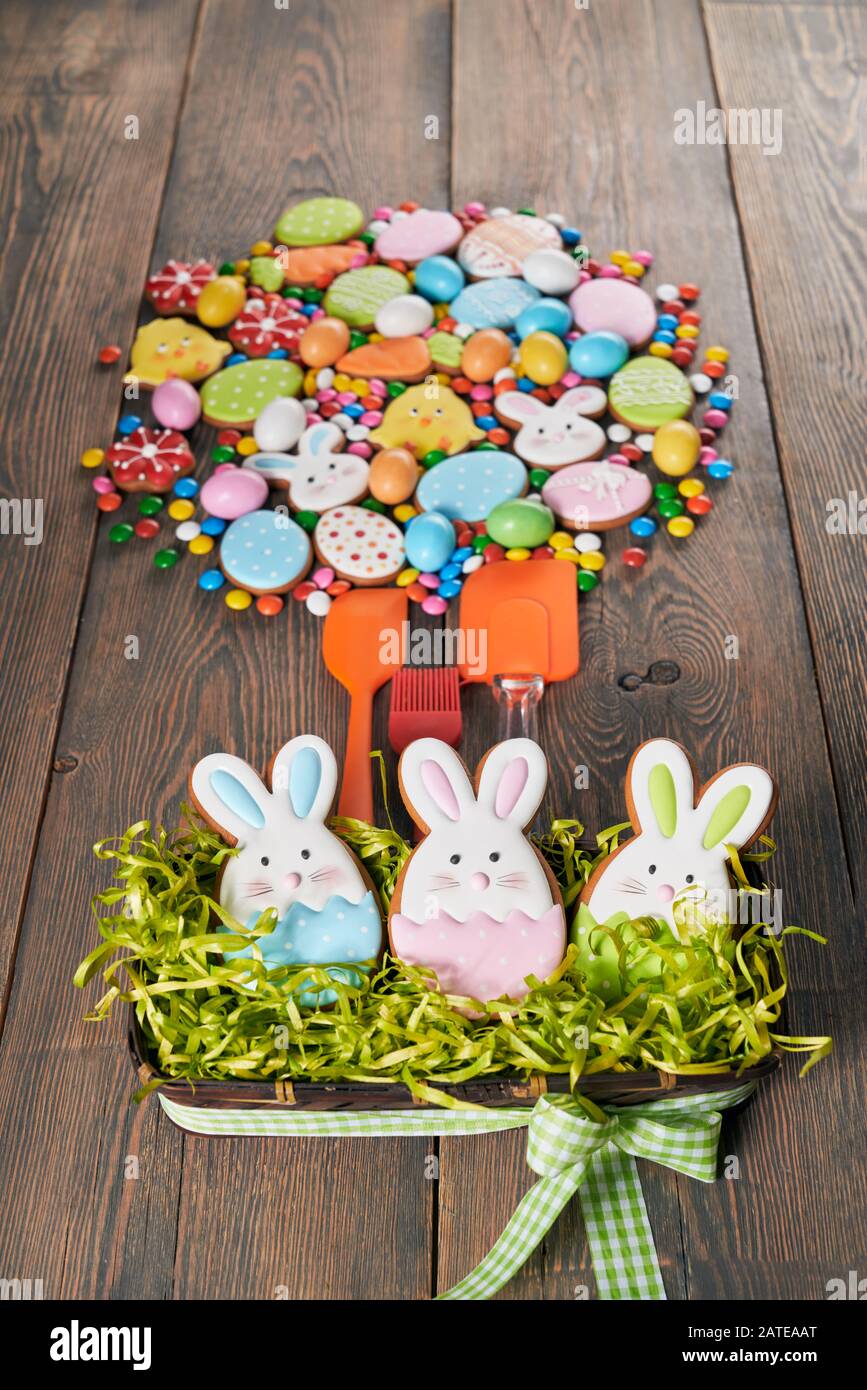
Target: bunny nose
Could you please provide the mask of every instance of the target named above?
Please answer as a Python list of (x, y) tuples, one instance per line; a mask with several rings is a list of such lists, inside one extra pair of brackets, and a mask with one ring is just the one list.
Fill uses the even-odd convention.
[(562, 442), (564, 438), (564, 433), (560, 431), (549, 436), (549, 442), (558, 443)]
[(475, 891), (483, 891), (489, 886), (490, 882), (488, 875), (482, 872), (475, 872), (470, 879), (470, 887)]
[(290, 872), (285, 875), (283, 879), (283, 887), (289, 890), (294, 890), (300, 885), (301, 879), (299, 874), (295, 872)]
[(659, 902), (670, 902), (674, 896), (674, 889), (672, 885), (668, 884), (660, 884), (656, 890), (656, 895)]

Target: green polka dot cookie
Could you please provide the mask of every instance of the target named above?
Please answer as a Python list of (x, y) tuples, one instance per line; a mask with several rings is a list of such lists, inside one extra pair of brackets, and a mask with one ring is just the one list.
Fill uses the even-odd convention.
[(286, 210), (277, 222), (275, 234), (278, 241), (288, 247), (317, 246), (343, 242), (358, 234), (364, 228), (365, 220), (362, 209), (352, 201), (334, 197), (320, 197), (307, 200)]
[(368, 266), (340, 274), (332, 283), (326, 293), (323, 306), (326, 314), (342, 319), (352, 328), (367, 329), (372, 327), (377, 313), (384, 304), (395, 297), (410, 292), (410, 281), (402, 274), (385, 266)]
[(216, 426), (232, 426), (241, 428), (250, 427), (267, 404), (279, 397), (299, 396), (303, 378), (302, 369), (293, 362), (271, 359), (256, 359), (226, 368), (210, 378), (201, 389), (203, 419)]
[(667, 422), (684, 417), (691, 410), (694, 398), (692, 389), (686, 376), (675, 365), (663, 358), (648, 355), (635, 358), (625, 364), (611, 379), (608, 394), (610, 410), (616, 419), (637, 430), (654, 431)]

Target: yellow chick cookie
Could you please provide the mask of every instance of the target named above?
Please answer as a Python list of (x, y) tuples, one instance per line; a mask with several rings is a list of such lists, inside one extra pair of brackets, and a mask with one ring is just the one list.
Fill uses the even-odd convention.
[(158, 318), (139, 328), (131, 350), (129, 371), (125, 381), (137, 380), (144, 387), (152, 388), (171, 378), (181, 378), (193, 382), (202, 380), (217, 371), (232, 350), (230, 345), (211, 336), (206, 330), (184, 318)]
[(450, 455), (461, 453), (471, 444), (484, 438), (486, 433), (476, 426), (470, 409), (451, 388), (441, 385), (435, 387), (425, 383), (408, 388), (387, 407), (381, 426), (373, 430), (368, 437), (370, 442), (384, 448), (408, 448), (419, 458), (432, 451), (441, 450)]

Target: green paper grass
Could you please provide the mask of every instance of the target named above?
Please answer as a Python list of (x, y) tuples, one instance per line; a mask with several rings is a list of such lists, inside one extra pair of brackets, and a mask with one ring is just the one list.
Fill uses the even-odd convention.
[[(452, 1106), (464, 1105), (430, 1086), (431, 1082), (454, 1084), (497, 1075), (567, 1074), (573, 1092), (584, 1075), (657, 1069), (676, 1075), (713, 1074), (752, 1067), (776, 1048), (810, 1054), (804, 1072), (831, 1049), (830, 1038), (785, 1036), (776, 1031), (787, 986), (785, 945), (795, 926), (774, 937), (755, 922), (740, 936), (697, 906), (691, 909), (680, 942), (656, 919), (595, 921), (577, 899), (595, 864), (616, 846), (625, 824), (599, 834), (595, 851), (580, 844), (584, 828), (575, 820), (558, 820), (535, 842), (560, 883), (570, 926), (570, 944), (563, 965), (519, 1002), (472, 1001), (435, 992), (424, 974), (389, 957), (356, 987), (336, 981), (321, 966), (267, 968), (255, 959), (225, 961), (222, 952), (249, 944), (250, 934), (214, 901), (217, 873), (231, 850), (185, 806), (186, 823), (171, 833), (142, 821), (93, 848), (98, 859), (113, 863), (117, 884), (98, 893), (92, 903), (102, 941), (80, 965), (73, 980), (81, 988), (99, 974), (107, 989), (87, 1017), (104, 1020), (119, 1003), (132, 1002), (152, 1061), (162, 1078), (404, 1082), (420, 1100)], [(365, 864), (385, 909), (411, 847), (395, 831), (337, 818), (331, 826)], [(291, 995), (300, 988), (335, 992), (333, 1007), (300, 1010)], [(262, 938), (275, 928), (274, 909), (262, 914), (251, 935)], [(737, 854), (731, 856), (741, 894), (751, 892)], [(767, 838), (765, 850), (752, 857), (761, 863), (774, 849)]]

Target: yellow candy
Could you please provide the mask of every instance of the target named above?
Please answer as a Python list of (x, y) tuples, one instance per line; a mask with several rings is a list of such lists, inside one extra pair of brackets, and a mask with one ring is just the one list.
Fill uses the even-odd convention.
[(192, 501), (185, 499), (175, 499), (169, 505), (167, 510), (170, 518), (176, 521), (182, 521), (190, 519), (194, 514), (195, 510), (195, 506)]
[(671, 345), (667, 343), (659, 341), (653, 341), (649, 344), (648, 353), (651, 355), (663, 358), (669, 358), (673, 350)]
[(699, 478), (686, 478), (678, 484), (678, 490), (680, 494), (688, 498), (698, 496), (705, 492), (705, 485)]
[(566, 370), (568, 363), (568, 355), (563, 341), (552, 333), (542, 330), (528, 335), (520, 346), (520, 371), (538, 385), (547, 386), (558, 382)]
[(653, 460), (659, 470), (668, 476), (680, 478), (691, 472), (698, 459), (702, 440), (696, 427), (686, 420), (675, 420), (663, 424), (655, 433), (651, 452)]
[(210, 328), (224, 327), (232, 322), (244, 306), (246, 299), (246, 293), (243, 281), (235, 276), (220, 276), (204, 285), (197, 301), (196, 312), (201, 323)]
[(556, 531), (549, 537), (548, 544), (556, 551), (572, 548), (573, 542), (571, 535), (563, 531)]
[(208, 554), (214, 548), (214, 541), (211, 536), (200, 534), (192, 539), (188, 544), (188, 548), (191, 554), (198, 555)]
[(438, 304), (434, 306), (434, 313), (435, 321), (439, 322), (443, 318), (447, 316), (449, 312), (449, 306), (445, 304)]
[(600, 551), (589, 551), (580, 554), (578, 560), (579, 565), (584, 569), (596, 572), (600, 571), (604, 568), (606, 561), (604, 554)]
[(505, 555), (505, 559), (513, 561), (524, 561), (530, 559), (532, 553), (529, 549), (522, 547), (517, 547), (506, 550)]
[(629, 251), (617, 250), (612, 252), (609, 258), (611, 263), (625, 269), (627, 264), (632, 260)]
[(225, 602), (228, 607), (234, 611), (242, 611), (249, 607), (253, 601), (252, 595), (248, 592), (240, 589), (230, 589), (225, 595)]
[(555, 550), (555, 559), (567, 561), (574, 564), (578, 564), (580, 559), (579, 555), (572, 545), (570, 537), (570, 546), (567, 548), (559, 548)]
[(408, 503), (405, 503), (395, 508), (393, 513), (396, 520), (401, 523), (404, 524), (417, 514), (417, 509)]
[(689, 536), (694, 529), (694, 522), (691, 517), (681, 515), (668, 520), (667, 527), (669, 533), (678, 538), (684, 538)]
[(642, 278), (645, 273), (645, 267), (640, 263), (633, 260), (629, 260), (623, 264), (622, 268), (626, 274), (638, 279)]
[(725, 363), (729, 360), (729, 351), (725, 348), (719, 345), (715, 345), (707, 348), (705, 355), (706, 359), (712, 361), (717, 361)]
[(395, 582), (398, 587), (406, 587), (416, 581), (419, 577), (420, 571), (413, 568), (409, 568), (400, 572), (397, 576)]
[(367, 380), (361, 378), (351, 379), (351, 383), (347, 389), (352, 391), (359, 396), (366, 396), (369, 391), (369, 384)]
[(105, 458), (105, 451), (97, 447), (93, 447), (85, 450), (82, 454), (80, 460), (82, 466), (86, 468), (92, 468), (99, 467), (103, 462)]
[(273, 245), (268, 241), (257, 241), (250, 249), (250, 255), (255, 257), (266, 256), (270, 254), (273, 250)]
[(368, 334), (368, 342), (379, 342), (384, 341), (384, 337), (381, 333), (373, 332), (373, 331)]
[(675, 337), (686, 340), (698, 338), (700, 330), (697, 326), (689, 324), (684, 324), (679, 326), (675, 331)]
[(335, 375), (332, 388), (338, 392), (343, 392), (351, 389), (351, 380), (345, 373), (339, 373)]
[(235, 446), (236, 452), (243, 457), (251, 455), (259, 451), (259, 447), (254, 437), (250, 435), (244, 435)]
[(311, 397), (316, 394), (317, 386), (316, 379), (318, 374), (315, 369), (311, 369), (305, 375), (303, 383), (304, 396)]
[(234, 261), (235, 271), (241, 274), (246, 273), (250, 268), (250, 260), (246, 258)]
[(451, 378), (448, 373), (440, 372), (436, 374), (436, 381), (441, 385), (450, 386), (451, 382)]

